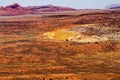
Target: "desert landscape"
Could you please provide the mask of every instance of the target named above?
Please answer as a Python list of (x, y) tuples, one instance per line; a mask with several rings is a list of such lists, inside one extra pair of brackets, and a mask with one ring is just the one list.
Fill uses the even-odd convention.
[(23, 7), (15, 3), (15, 4), (8, 6), (0, 8), (0, 80), (120, 80), (120, 9), (117, 7), (112, 7), (108, 9), (76, 9), (65, 7), (55, 6), (51, 5), (41, 6), (35, 6)]

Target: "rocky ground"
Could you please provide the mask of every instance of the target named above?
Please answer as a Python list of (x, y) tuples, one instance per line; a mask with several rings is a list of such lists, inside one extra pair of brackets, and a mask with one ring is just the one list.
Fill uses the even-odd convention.
[(77, 11), (49, 13), (43, 13), (27, 15), (11, 16), (0, 16), (0, 79), (3, 80), (59, 80), (119, 80), (120, 78), (120, 22), (120, 11), (118, 10), (82, 10), (82, 13), (81, 11)]

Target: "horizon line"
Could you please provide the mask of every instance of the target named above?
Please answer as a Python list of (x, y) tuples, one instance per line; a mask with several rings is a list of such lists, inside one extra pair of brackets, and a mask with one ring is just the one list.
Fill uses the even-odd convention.
[(25, 5), (27, 6), (20, 4), (22, 3), (15, 3), (17, 2), (9, 4), (8, 5), (0, 6), (1, 7), (6, 7), (12, 5), (17, 4), (23, 7), (27, 7), (38, 6), (48, 6), (49, 5), (61, 7), (66, 7), (68, 8), (79, 9), (77, 10), (82, 9), (106, 9), (106, 7), (102, 8), (76, 8), (68, 6), (58, 5), (49, 4), (39, 5)]

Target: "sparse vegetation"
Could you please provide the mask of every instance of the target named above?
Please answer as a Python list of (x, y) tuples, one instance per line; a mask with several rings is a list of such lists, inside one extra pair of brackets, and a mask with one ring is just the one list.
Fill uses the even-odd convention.
[[(83, 13), (78, 13), (79, 11), (68, 13), (69, 12), (63, 13), (65, 12), (57, 13), (50, 13), (42, 15), (37, 14), (33, 15), (25, 16), (23, 15), (16, 18), (15, 16), (1, 16), (0, 25), (0, 79), (5, 80), (61, 80), (119, 80), (120, 78), (120, 42), (119, 34), (120, 29), (119, 18), (120, 15), (117, 13), (120, 11), (114, 10), (118, 12), (116, 13), (112, 13), (112, 11), (100, 11), (100, 13), (98, 9), (98, 12), (90, 13), (89, 12)], [(81, 40), (85, 42), (80, 42)], [(77, 14), (72, 14), (75, 13)]]

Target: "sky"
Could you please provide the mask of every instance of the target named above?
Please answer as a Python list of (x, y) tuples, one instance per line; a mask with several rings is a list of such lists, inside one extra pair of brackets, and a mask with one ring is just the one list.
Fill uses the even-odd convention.
[(120, 0), (0, 0), (0, 6), (4, 6), (9, 5), (14, 3), (18, 3), (23, 6), (39, 6), (52, 4), (53, 5), (59, 6), (63, 6), (79, 9), (102, 9), (111, 4), (120, 4)]

